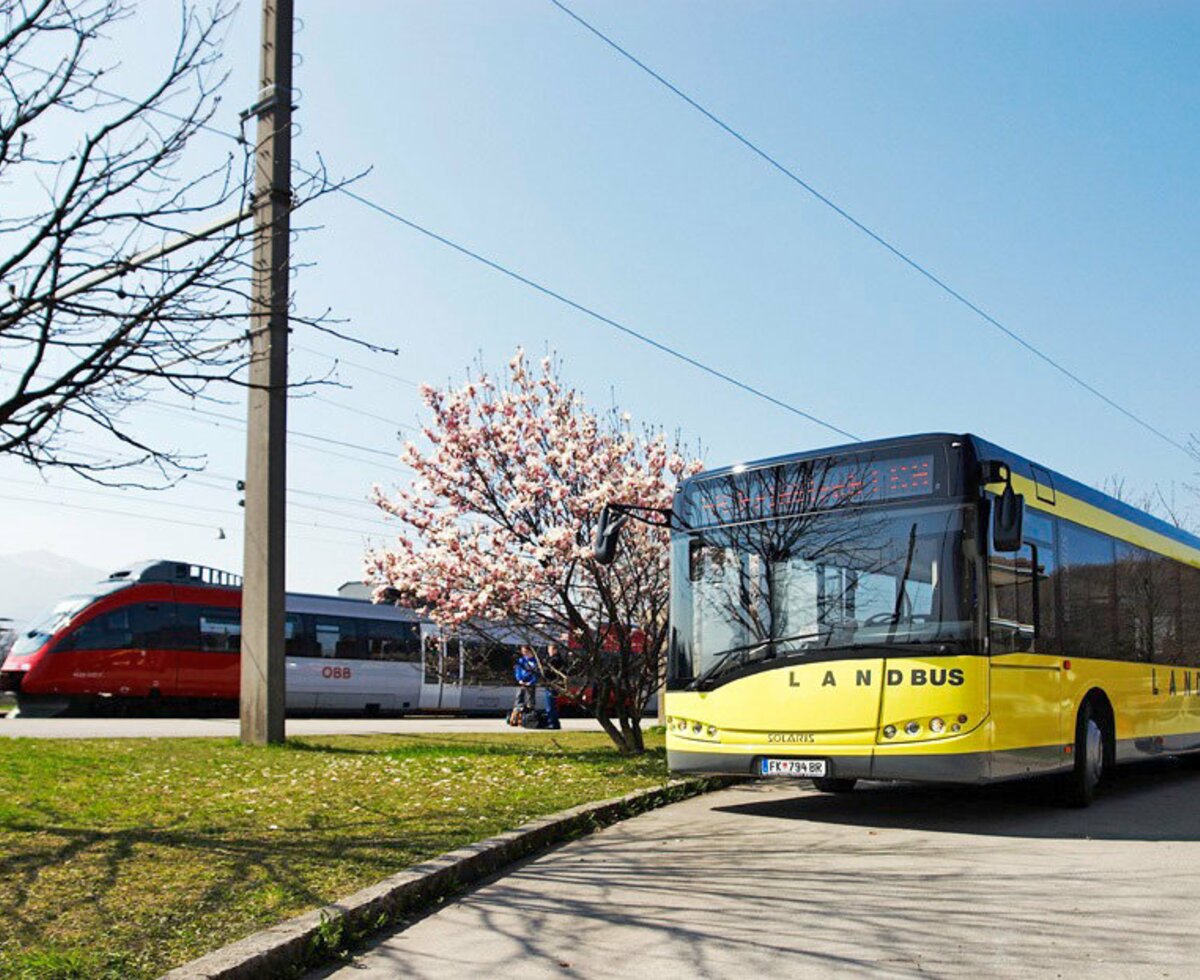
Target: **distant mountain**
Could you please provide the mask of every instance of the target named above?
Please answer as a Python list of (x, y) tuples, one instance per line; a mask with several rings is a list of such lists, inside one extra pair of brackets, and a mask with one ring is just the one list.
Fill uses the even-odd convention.
[(18, 628), (62, 597), (79, 591), (109, 576), (107, 572), (50, 552), (36, 551), (0, 555), (0, 618), (10, 617)]

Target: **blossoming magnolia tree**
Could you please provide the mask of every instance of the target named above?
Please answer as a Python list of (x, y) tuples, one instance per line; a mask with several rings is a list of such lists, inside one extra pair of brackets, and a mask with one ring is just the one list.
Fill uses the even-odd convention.
[(503, 382), (484, 374), (453, 390), (422, 386), (423, 399), (434, 418), (424, 430), (428, 448), (408, 443), (401, 458), (417, 474), (409, 487), (389, 495), (376, 485), (374, 496), (379, 506), (399, 520), (403, 528), (394, 545), (366, 554), (366, 577), (376, 588), (376, 600), (390, 599), (420, 610), (444, 626), (466, 632), (486, 632), (488, 624), (505, 624), (545, 643), (559, 642), (565, 655), (542, 665), (544, 681), (557, 693), (587, 694), (585, 703), (623, 753), (642, 752), (641, 710), (659, 686), (668, 632), (668, 546), (666, 530), (635, 523), (625, 530), (613, 565), (600, 567), (591, 558), (591, 538), (601, 507), (608, 502), (670, 508), (675, 481), (701, 467), (660, 431), (634, 434), (627, 415), (590, 413), (578, 392), (564, 386), (550, 357), (533, 367), (519, 349)]

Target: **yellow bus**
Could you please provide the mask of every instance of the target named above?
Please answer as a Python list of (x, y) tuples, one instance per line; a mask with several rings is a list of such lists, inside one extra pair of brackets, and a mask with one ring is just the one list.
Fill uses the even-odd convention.
[(1087, 806), (1113, 766), (1127, 760), (1200, 751), (1200, 538), (972, 435), (929, 434), (854, 445), (703, 472), (680, 485), (671, 517), (672, 559), (671, 631), (666, 702), (668, 758), (673, 772), (811, 777), (820, 791), (846, 792), (861, 778), (977, 784), (1056, 772), (1068, 802)]

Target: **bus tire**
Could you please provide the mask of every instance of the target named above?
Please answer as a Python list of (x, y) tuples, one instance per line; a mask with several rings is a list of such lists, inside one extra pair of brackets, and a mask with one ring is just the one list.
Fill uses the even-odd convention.
[(1094, 800), (1101, 783), (1107, 774), (1107, 764), (1108, 760), (1106, 722), (1105, 714), (1098, 710), (1094, 701), (1089, 698), (1081, 706), (1077, 715), (1073, 767), (1063, 778), (1061, 786), (1063, 801), (1068, 807), (1081, 808), (1089, 806)]
[(852, 778), (815, 777), (812, 781), (815, 788), (821, 793), (847, 793), (853, 790), (858, 780)]

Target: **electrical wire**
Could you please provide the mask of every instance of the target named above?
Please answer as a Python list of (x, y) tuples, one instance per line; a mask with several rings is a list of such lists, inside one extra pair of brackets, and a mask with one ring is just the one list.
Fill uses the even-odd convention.
[(425, 236), (591, 318), (737, 388), (824, 428), (855, 441), (862, 441), (860, 437), (836, 425), (705, 363), (694, 357), (599, 312), (495, 260), (491, 259), (345, 187), (338, 187), (339, 192), (364, 206)]
[(1195, 459), (1188, 447), (1113, 399), (1000, 321), (928, 268), (871, 228), (742, 133), (716, 115), (628, 50), (582, 17), (560, 0), (549, 0), (553, 5), (644, 72), (753, 153), (949, 296), (1061, 374), (1155, 436)]
[[(131, 491), (111, 491), (90, 487), (69, 487), (41, 482), (11, 478), (0, 478), (0, 484), (73, 494), (80, 493), (87, 495), (129, 501)], [(190, 512), (214, 514), (239, 521), (243, 518), (243, 512), (239, 509), (229, 509), (168, 500), (158, 500), (145, 496), (138, 499), (138, 503), (148, 506), (178, 509)], [(383, 518), (373, 518), (351, 514), (341, 511), (288, 501), (289, 511), (296, 510), (325, 515), (390, 529), (395, 527), (393, 523)], [(334, 525), (315, 524), (311, 526), (326, 527), (334, 529), (379, 534), (384, 532), (375, 529), (351, 528)], [(196, 485), (197, 489), (206, 490), (211, 489), (202, 485)]]
[[(854, 441), (862, 441), (860, 437), (817, 416), (730, 375), (566, 296), (530, 278), (495, 260), (490, 259), (355, 192), (342, 184), (333, 189), (366, 207), (414, 230), (583, 314), (760, 399)], [(246, 143), (243, 136), (205, 124), (198, 128), (231, 139), (240, 145)], [(137, 104), (128, 97), (93, 87), (99, 94), (131, 104)], [(320, 179), (319, 175), (293, 162), (293, 169), (311, 179)], [(169, 118), (183, 119), (167, 110), (151, 107), (157, 112)]]
[(409, 386), (416, 388), (420, 387), (419, 383), (410, 379), (336, 355), (331, 354), (317, 349), (298, 344), (291, 344), (293, 349), (306, 352), (332, 361), (336, 364), (342, 364)]

